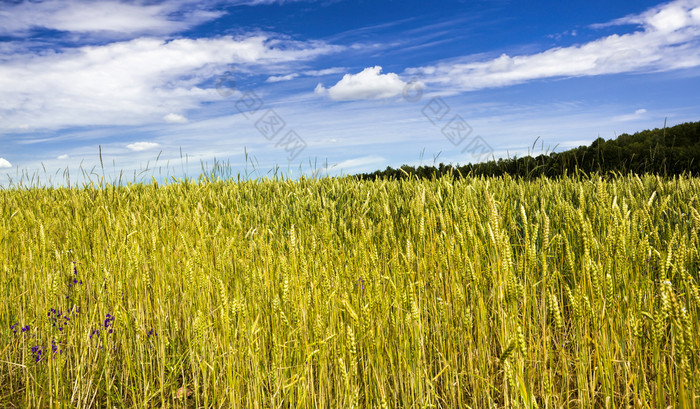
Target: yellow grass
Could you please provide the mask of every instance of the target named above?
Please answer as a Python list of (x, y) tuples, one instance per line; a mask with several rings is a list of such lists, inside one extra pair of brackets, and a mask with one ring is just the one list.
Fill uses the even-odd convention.
[(210, 181), (97, 188), (41, 188), (0, 190), (0, 295), (0, 407), (210, 407), (223, 408), (312, 407), (457, 408), (518, 407), (695, 408), (698, 404), (700, 299), (698, 249), (700, 180), (691, 178), (666, 179), (630, 176), (607, 180), (597, 178), (521, 181), (504, 178), (480, 178), (362, 182), (349, 178), (232, 182)]

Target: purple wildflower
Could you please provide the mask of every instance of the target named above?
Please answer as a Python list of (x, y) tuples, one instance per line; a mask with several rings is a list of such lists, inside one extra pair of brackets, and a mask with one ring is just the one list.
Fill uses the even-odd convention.
[(81, 263), (73, 261), (73, 277), (69, 277), (68, 285), (69, 295), (66, 296), (66, 299), (70, 299), (72, 291), (74, 285), (81, 284), (82, 286), (83, 282), (78, 276), (77, 265)]
[(32, 353), (34, 356), (35, 363), (37, 363), (42, 359), (42, 355), (43, 351), (41, 347), (37, 345), (32, 347), (31, 348)]
[(60, 310), (56, 310), (55, 308), (51, 308), (47, 314), (49, 321), (53, 327), (57, 327), (59, 331), (62, 331), (66, 324), (70, 323), (70, 318), (66, 315)]
[(113, 333), (113, 328), (115, 317), (112, 315), (108, 313), (107, 315), (106, 313), (106, 318), (104, 321), (104, 328), (109, 334)]
[(52, 354), (60, 353), (62, 352), (61, 345), (61, 341), (58, 341), (58, 344), (55, 339), (52, 339), (51, 343), (52, 345)]

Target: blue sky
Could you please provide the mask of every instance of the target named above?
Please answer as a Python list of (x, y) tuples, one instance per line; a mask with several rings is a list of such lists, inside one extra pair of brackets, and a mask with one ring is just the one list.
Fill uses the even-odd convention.
[(203, 162), (210, 166), (215, 159), (229, 163), (233, 171), (263, 176), (276, 167), (284, 173), (352, 174), (408, 164), (465, 163), (528, 153), (537, 139), (534, 153), (566, 149), (624, 133), (700, 120), (700, 71), (700, 0), (603, 2), (598, 0), (562, 2), (472, 1), (228, 0), (119, 1), (43, 0), (0, 2), (0, 174), (0, 183), (35, 176), (54, 183), (64, 182), (67, 168), (73, 182), (104, 175), (110, 181), (123, 171), (125, 179), (197, 176)]

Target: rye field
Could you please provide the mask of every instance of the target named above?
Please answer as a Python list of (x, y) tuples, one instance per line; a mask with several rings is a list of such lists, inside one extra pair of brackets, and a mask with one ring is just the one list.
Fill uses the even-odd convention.
[(695, 408), (700, 406), (700, 287), (699, 278), (700, 178), (632, 176), (517, 180), (505, 177), (361, 182), (353, 178), (255, 180), (243, 182), (206, 180), (96, 187), (0, 189), (0, 408), (364, 408)]

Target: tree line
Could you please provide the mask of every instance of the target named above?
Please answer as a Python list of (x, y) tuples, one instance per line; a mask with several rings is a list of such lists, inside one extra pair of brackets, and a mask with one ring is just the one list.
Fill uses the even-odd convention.
[(415, 177), (428, 179), (446, 174), (452, 174), (456, 177), (471, 175), (476, 176), (496, 176), (509, 175), (513, 177), (534, 178), (543, 176), (555, 178), (567, 174), (605, 174), (618, 173), (655, 174), (663, 176), (671, 176), (685, 174), (696, 176), (700, 175), (700, 122), (689, 122), (666, 128), (646, 130), (632, 134), (621, 134), (617, 138), (609, 140), (598, 138), (590, 146), (582, 146), (562, 152), (555, 152), (533, 156), (516, 157), (464, 165), (454, 165), (441, 163), (436, 166), (415, 166), (404, 165), (396, 169), (389, 167), (382, 171), (356, 175), (363, 180), (370, 180), (386, 178), (400, 179), (410, 177)]

